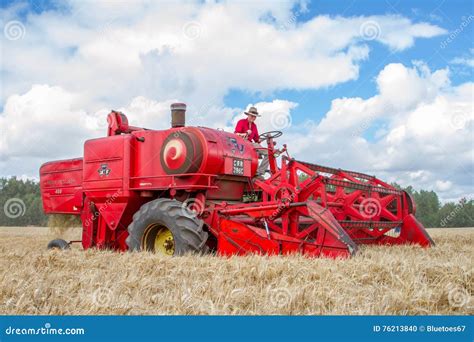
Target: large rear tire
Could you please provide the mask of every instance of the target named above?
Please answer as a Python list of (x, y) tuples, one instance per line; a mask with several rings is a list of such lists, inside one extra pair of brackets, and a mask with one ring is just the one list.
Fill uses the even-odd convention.
[(188, 253), (202, 253), (207, 251), (206, 242), (209, 234), (203, 230), (203, 221), (194, 216), (184, 208), (181, 202), (170, 199), (157, 199), (141, 206), (141, 208), (134, 214), (132, 223), (128, 227), (129, 236), (125, 239), (130, 251), (140, 251), (145, 250), (168, 256), (182, 255)]

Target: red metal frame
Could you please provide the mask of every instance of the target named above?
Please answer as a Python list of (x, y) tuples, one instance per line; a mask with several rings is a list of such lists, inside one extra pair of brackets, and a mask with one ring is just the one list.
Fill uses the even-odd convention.
[[(217, 252), (223, 255), (254, 253), (279, 254), (300, 253), (311, 256), (348, 257), (355, 254), (360, 244), (418, 244), (426, 247), (434, 244), (424, 228), (415, 218), (415, 205), (410, 195), (374, 177), (362, 173), (326, 167), (296, 160), (289, 156), (285, 144), (280, 151), (271, 137), (266, 139), (271, 177), (265, 180), (254, 178), (258, 161), (256, 148), (242, 138), (226, 132), (202, 128), (189, 127), (156, 131), (129, 126), (125, 114), (113, 111), (109, 116), (108, 137), (85, 142), (84, 158), (46, 163), (40, 169), (40, 180), (45, 213), (63, 213), (80, 215), (83, 223), (82, 245), (85, 249), (93, 247), (126, 250), (127, 227), (132, 221), (134, 213), (146, 202), (161, 197), (174, 198), (180, 201), (192, 199), (202, 204), (197, 214), (217, 241)], [(172, 161), (171, 167), (194, 172), (175, 173), (162, 163)], [(243, 193), (259, 198), (247, 203), (242, 202)], [(160, 158), (159, 153), (164, 150), (174, 154)], [(167, 143), (172, 147), (164, 149)]]

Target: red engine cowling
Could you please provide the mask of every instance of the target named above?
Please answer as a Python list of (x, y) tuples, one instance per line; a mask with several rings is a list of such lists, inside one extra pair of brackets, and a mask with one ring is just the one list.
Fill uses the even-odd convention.
[[(223, 175), (241, 177), (254, 177), (258, 164), (258, 158), (256, 150), (251, 143), (233, 134), (223, 131), (199, 127), (183, 127), (160, 131), (144, 131), (134, 132), (138, 139), (144, 138), (144, 144), (137, 143), (137, 149), (142, 151), (137, 153), (138, 159), (136, 164), (143, 166), (136, 176), (161, 172), (166, 175), (182, 175), (189, 174), (194, 176), (198, 174)], [(159, 148), (159, 158), (153, 158)], [(157, 160), (161, 170), (157, 171)]]

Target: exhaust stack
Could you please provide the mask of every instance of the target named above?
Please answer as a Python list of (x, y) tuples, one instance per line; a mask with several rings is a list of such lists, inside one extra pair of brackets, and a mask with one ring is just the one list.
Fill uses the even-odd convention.
[(184, 127), (185, 125), (185, 120), (186, 104), (184, 103), (174, 103), (170, 105), (171, 113), (171, 125), (173, 128), (178, 127)]

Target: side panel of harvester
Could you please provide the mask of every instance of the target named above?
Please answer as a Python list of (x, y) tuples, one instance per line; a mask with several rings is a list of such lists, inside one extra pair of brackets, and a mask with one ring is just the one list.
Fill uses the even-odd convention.
[(85, 196), (83, 213), (81, 218), (83, 223), (83, 234), (82, 243), (84, 248), (96, 247), (101, 248), (110, 248), (122, 250), (126, 250), (125, 240), (128, 236), (127, 228), (131, 221), (133, 215), (147, 199), (130, 188), (131, 171), (133, 163), (136, 139), (134, 135), (126, 135), (117, 135), (85, 141), (84, 150), (83, 190)]
[(40, 186), (44, 213), (49, 214), (55, 213), (60, 214), (67, 214), (80, 215), (83, 201), (82, 192), (82, 184), (83, 158), (72, 159), (49, 162), (42, 165), (40, 169)]

